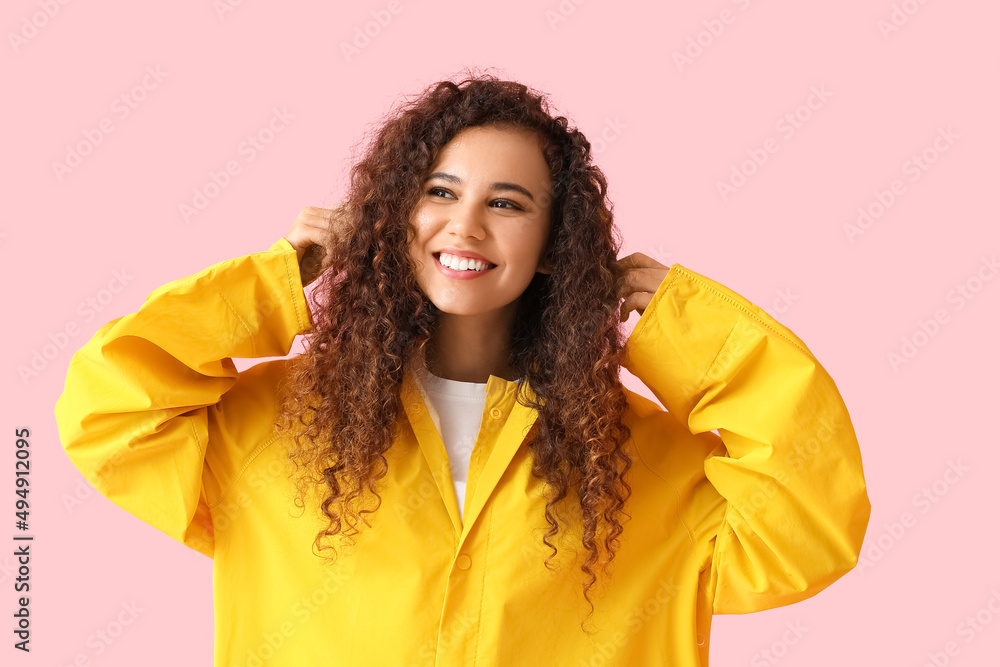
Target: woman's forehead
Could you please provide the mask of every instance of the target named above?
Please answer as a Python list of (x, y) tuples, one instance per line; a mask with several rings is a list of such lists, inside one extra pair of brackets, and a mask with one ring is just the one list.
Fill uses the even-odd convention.
[(541, 148), (540, 141), (537, 134), (525, 128), (496, 128), (488, 126), (478, 126), (464, 129), (443, 147), (430, 169), (430, 173), (445, 171), (466, 182), (476, 179), (492, 180), (509, 180), (515, 177), (532, 182), (532, 191), (545, 188), (550, 180), (550, 171)]

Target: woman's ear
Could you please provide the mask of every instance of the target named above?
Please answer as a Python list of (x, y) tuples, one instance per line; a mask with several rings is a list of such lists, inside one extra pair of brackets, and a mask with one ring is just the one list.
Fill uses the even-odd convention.
[(547, 239), (545, 250), (536, 270), (538, 273), (549, 274), (551, 273), (553, 257), (552, 257), (554, 246), (554, 240), (551, 234)]
[(548, 247), (544, 255), (540, 261), (536, 270), (537, 273), (550, 274), (552, 265), (552, 251), (551, 247)]

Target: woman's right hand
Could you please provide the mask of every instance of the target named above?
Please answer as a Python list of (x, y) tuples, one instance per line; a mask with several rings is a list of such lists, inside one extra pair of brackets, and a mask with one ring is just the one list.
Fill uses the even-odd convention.
[(295, 249), (297, 253), (303, 287), (311, 283), (328, 268), (332, 260), (335, 245), (344, 239), (347, 228), (346, 209), (342, 206), (331, 209), (308, 206), (301, 210), (292, 226), (284, 236)]

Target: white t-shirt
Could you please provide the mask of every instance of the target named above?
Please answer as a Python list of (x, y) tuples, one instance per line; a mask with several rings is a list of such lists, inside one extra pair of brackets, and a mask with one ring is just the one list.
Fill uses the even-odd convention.
[(464, 512), (464, 504), (469, 464), (472, 450), (481, 426), (486, 399), (487, 383), (462, 382), (438, 377), (428, 372), (423, 381), (423, 389), (429, 399), (429, 411), (447, 451), (461, 517)]

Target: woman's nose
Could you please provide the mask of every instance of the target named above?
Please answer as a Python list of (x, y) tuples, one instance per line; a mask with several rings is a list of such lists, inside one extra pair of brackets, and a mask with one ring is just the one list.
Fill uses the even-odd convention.
[(472, 236), (478, 239), (485, 239), (484, 213), (473, 203), (463, 203), (452, 208), (450, 212), (450, 218), (447, 225), (447, 231), (460, 236)]

